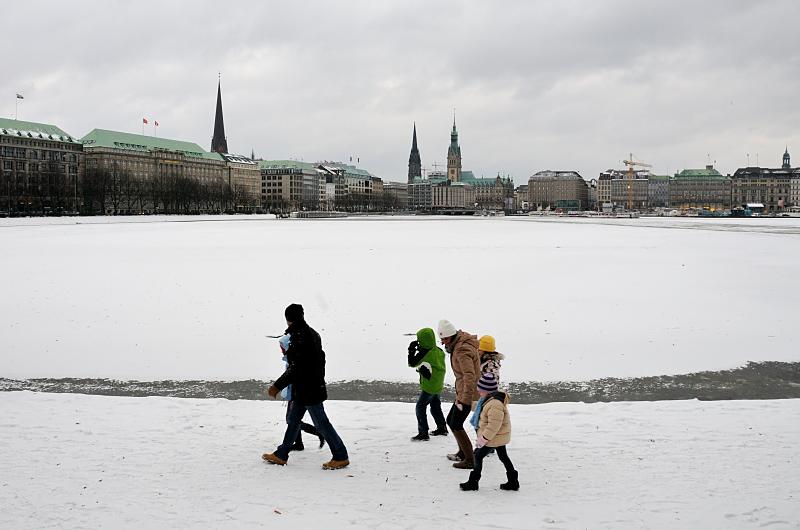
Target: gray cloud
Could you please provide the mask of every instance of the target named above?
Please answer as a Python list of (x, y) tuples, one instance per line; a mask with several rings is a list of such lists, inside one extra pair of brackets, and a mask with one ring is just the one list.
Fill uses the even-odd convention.
[(15, 92), (23, 92), (20, 118), (53, 123), (78, 136), (96, 127), (139, 132), (143, 115), (160, 121), (159, 135), (194, 141), (208, 148), (212, 131), (217, 72), (221, 70), (227, 131), (231, 150), (271, 158), (334, 159), (361, 158), (361, 165), (385, 179), (404, 180), (413, 120), (417, 122), (423, 165), (445, 164), (453, 107), (457, 112), (464, 166), (480, 175), (511, 173), (520, 184), (537, 169), (577, 169), (586, 179), (617, 165), (630, 152), (652, 163), (659, 174), (704, 165), (709, 156), (727, 173), (759, 154), (762, 165), (777, 165), (785, 143), (800, 156), (796, 95), (800, 78), (800, 60), (793, 22), (800, 14), (800, 4), (792, 0), (687, 2), (588, 1), (425, 2), (421, 1), (279, 2), (235, 2), (221, 8), (217, 2), (120, 2), (68, 3), (35, 1), (6, 5), (2, 25), (5, 43), (4, 74), (0, 80), (0, 115), (13, 116)]

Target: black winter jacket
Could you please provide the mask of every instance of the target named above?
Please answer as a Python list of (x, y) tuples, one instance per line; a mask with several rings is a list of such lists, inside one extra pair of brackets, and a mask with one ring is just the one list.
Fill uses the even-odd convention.
[(274, 384), (280, 390), (292, 384), (292, 400), (306, 406), (319, 404), (327, 399), (327, 392), (325, 380), (325, 354), (323, 350), (320, 335), (304, 321), (290, 324), (286, 332), (291, 338), (289, 347), (285, 354), (288, 365), (286, 370)]

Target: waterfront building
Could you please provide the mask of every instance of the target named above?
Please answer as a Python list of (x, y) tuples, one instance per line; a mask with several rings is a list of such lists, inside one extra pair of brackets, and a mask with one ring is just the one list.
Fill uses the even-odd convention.
[(524, 184), (517, 187), (514, 192), (514, 211), (526, 211), (529, 209), (528, 194), (528, 185)]
[(434, 212), (443, 213), (459, 214), (464, 213), (474, 213), (475, 209), (475, 188), (468, 184), (461, 182), (454, 182), (448, 179), (445, 182), (431, 186), (431, 207)]
[(757, 167), (738, 168), (732, 177), (732, 202), (735, 207), (743, 207), (749, 204), (757, 203), (763, 204), (763, 213), (781, 213), (785, 208), (798, 205), (794, 200), (792, 192), (798, 193), (797, 186), (797, 180), (800, 176), (800, 168), (792, 169), (788, 149), (784, 153), (782, 167), (773, 169)]
[[(261, 176), (261, 206), (269, 212), (285, 213), (302, 210), (317, 210), (321, 204), (327, 204), (325, 189), (325, 178), (328, 173), (316, 164), (290, 160), (263, 160), (258, 163)], [(330, 198), (335, 199), (335, 189)]]
[(407, 210), (409, 207), (409, 190), (412, 184), (396, 182), (385, 182), (383, 185), (383, 209), (387, 211)]
[(232, 202), (230, 165), (221, 154), (207, 152), (192, 142), (100, 129), (95, 129), (82, 138), (86, 161), (86, 183), (84, 187), (86, 206), (93, 213), (110, 214), (157, 213), (192, 213), (223, 212), (237, 207)]
[(598, 207), (604, 211), (622, 209), (643, 210), (648, 207), (649, 184), (648, 183), (649, 171), (645, 170), (629, 171), (624, 171), (609, 169), (598, 176)]
[(670, 204), (670, 177), (667, 175), (662, 175), (648, 174), (648, 206), (651, 208), (667, 208)]
[(575, 171), (558, 171), (547, 170), (537, 172), (528, 179), (528, 201), (530, 209), (544, 210), (560, 208), (584, 210), (589, 206), (588, 186), (585, 180)]
[(588, 183), (588, 203), (587, 210), (597, 210), (597, 179), (591, 179)]
[(793, 171), (791, 167), (790, 157), (787, 146), (783, 159), (782, 169), (790, 171), (790, 191), (789, 195), (790, 199), (789, 201), (791, 206), (795, 208), (795, 210), (800, 209), (800, 168), (795, 168)]
[(325, 161), (318, 163), (318, 167), (328, 174), (327, 180), (340, 188), (335, 189), (336, 197), (335, 201), (336, 209), (347, 211), (372, 211), (380, 209), (383, 198), (383, 180), (367, 171), (354, 165), (337, 162)]
[(245, 156), (225, 153), (220, 155), (226, 161), (227, 171), (227, 186), (231, 196), (230, 200), (234, 210), (238, 212), (249, 213), (257, 212), (261, 204), (261, 184), (262, 180), (259, 166), (257, 162)]
[(475, 202), (475, 208), (479, 210), (492, 211), (509, 211), (513, 210), (514, 188), (513, 180), (509, 177), (502, 177), (498, 174), (495, 178), (477, 178), (472, 171), (463, 170), (461, 173), (461, 182), (474, 188)]
[(712, 165), (708, 165), (703, 169), (686, 169), (676, 174), (670, 182), (670, 198), (669, 203), (672, 208), (684, 210), (691, 209), (704, 209), (712, 211), (721, 210), (727, 210), (731, 208), (731, 180), (729, 176), (721, 175)]
[(432, 181), (428, 179), (415, 179), (413, 182), (408, 184), (408, 206), (410, 210), (417, 211), (432, 211)]
[(77, 213), (82, 207), (81, 188), (84, 175), (84, 156), (81, 141), (54, 125), (0, 118), (0, 206), (0, 211), (7, 215), (36, 215)]

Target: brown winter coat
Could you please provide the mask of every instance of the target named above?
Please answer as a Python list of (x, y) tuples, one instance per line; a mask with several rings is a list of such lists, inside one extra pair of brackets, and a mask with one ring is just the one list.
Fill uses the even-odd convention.
[(488, 447), (498, 447), (510, 443), (511, 437), (511, 427), (510, 416), (507, 406), (509, 400), (509, 396), (503, 392), (498, 392), (487, 398), (482, 407), (479, 422), (478, 435), (488, 439)]
[(451, 367), (455, 376), (456, 401), (469, 406), (478, 398), (477, 391), (477, 383), (480, 376), (480, 360), (478, 352), (478, 341), (477, 336), (459, 330), (455, 337), (455, 341), (453, 345), (451, 359)]

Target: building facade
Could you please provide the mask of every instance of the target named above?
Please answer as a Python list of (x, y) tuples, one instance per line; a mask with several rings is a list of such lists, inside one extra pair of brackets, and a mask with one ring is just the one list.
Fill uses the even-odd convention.
[(580, 210), (587, 209), (589, 200), (588, 193), (588, 186), (585, 180), (575, 171), (556, 171), (547, 170), (537, 172), (528, 179), (528, 199), (530, 210), (545, 210), (558, 208), (560, 203), (576, 200)]
[[(261, 207), (271, 213), (287, 213), (292, 211), (309, 210), (315, 210), (327, 202), (325, 190), (325, 171), (319, 169), (316, 164), (289, 160), (265, 160), (259, 162), (261, 181)], [(335, 192), (331, 199), (335, 199)]]
[(220, 154), (227, 164), (227, 182), (231, 195), (231, 202), (236, 212), (253, 213), (261, 207), (261, 186), (262, 180), (259, 164), (250, 158), (240, 155), (225, 154)]
[(409, 207), (409, 190), (412, 184), (395, 182), (383, 182), (383, 210), (388, 211), (406, 211)]
[(731, 206), (731, 178), (721, 174), (712, 165), (708, 165), (703, 169), (686, 169), (676, 174), (670, 183), (670, 207), (683, 210), (692, 209), (700, 209), (713, 211), (722, 210), (729, 210)]
[(195, 143), (100, 129), (94, 129), (82, 139), (86, 162), (84, 193), (84, 207), (90, 213), (111, 214), (174, 213), (198, 213), (223, 212), (233, 209), (232, 194), (228, 184), (230, 172), (227, 162), (220, 154), (207, 152)]
[(528, 203), (529, 196), (528, 185), (524, 184), (517, 187), (514, 191), (514, 207), (515, 211), (527, 211), (529, 208), (529, 201)]
[(509, 177), (502, 177), (499, 175), (493, 178), (476, 178), (472, 171), (465, 170), (461, 172), (461, 181), (465, 184), (470, 185), (474, 188), (475, 198), (475, 208), (480, 211), (504, 211), (509, 212), (513, 210), (514, 206), (514, 185), (513, 180)]
[(667, 208), (670, 204), (670, 177), (667, 175), (658, 175), (650, 174), (648, 177), (648, 206), (651, 208)]
[(85, 165), (82, 145), (79, 140), (53, 125), (0, 118), (0, 211), (5, 215), (39, 215), (77, 213), (82, 209), (81, 191)]
[(800, 169), (772, 169), (756, 167), (738, 168), (732, 177), (732, 203), (734, 207), (745, 207), (749, 204), (763, 204), (763, 213), (781, 213), (785, 208), (796, 205), (792, 201), (792, 184), (800, 175)]
[(431, 186), (432, 211), (439, 213), (451, 213), (455, 214), (464, 213), (474, 213), (475, 209), (475, 191), (473, 186), (460, 182), (453, 182), (448, 179), (447, 181)]
[(413, 182), (408, 184), (408, 207), (410, 210), (417, 211), (428, 212), (432, 211), (432, 182), (428, 179), (415, 179)]
[(648, 182), (649, 172), (644, 170), (634, 171), (622, 171), (610, 169), (600, 174), (598, 181), (598, 208), (602, 210), (643, 210), (648, 208), (649, 186)]

